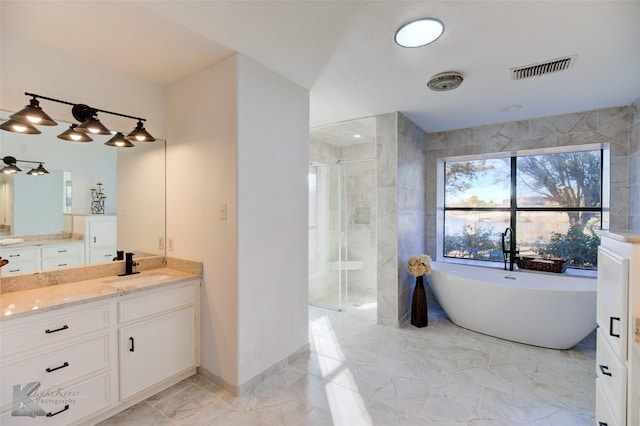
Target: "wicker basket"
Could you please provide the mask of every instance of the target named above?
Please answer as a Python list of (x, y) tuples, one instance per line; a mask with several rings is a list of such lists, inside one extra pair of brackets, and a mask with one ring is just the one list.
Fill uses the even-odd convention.
[(533, 257), (527, 256), (521, 256), (516, 259), (517, 268), (548, 272), (561, 273), (566, 270), (567, 261), (566, 259)]

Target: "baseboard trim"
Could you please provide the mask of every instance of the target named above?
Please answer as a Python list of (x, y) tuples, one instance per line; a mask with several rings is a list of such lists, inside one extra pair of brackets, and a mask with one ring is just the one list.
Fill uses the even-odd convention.
[(299, 358), (304, 356), (308, 356), (310, 352), (310, 344), (308, 343), (285, 358), (266, 369), (261, 373), (246, 381), (242, 384), (238, 386), (224, 379), (220, 376), (201, 366), (197, 368), (197, 373), (203, 377), (219, 386), (236, 396), (241, 396), (246, 394), (253, 388), (261, 383), (270, 375), (281, 370)]

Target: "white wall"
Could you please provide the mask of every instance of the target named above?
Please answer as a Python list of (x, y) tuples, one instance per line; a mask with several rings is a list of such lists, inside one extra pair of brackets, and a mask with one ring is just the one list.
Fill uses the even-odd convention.
[[(307, 184), (308, 92), (240, 55), (230, 58), (170, 86), (168, 91), (167, 200), (168, 237), (174, 239), (175, 256), (202, 261), (204, 266), (202, 320), (202, 367), (237, 388), (307, 344)], [(219, 209), (224, 204), (227, 209), (227, 220), (220, 220)]]
[[(238, 384), (238, 321), (236, 188), (237, 184), (237, 66), (236, 57), (232, 57), (168, 87), (167, 192), (167, 237), (173, 238), (175, 250), (169, 255), (204, 262), (204, 273), (202, 295), (202, 366), (229, 383)], [(227, 204), (227, 221), (219, 220), (218, 209), (221, 203)]]
[(307, 91), (243, 56), (239, 56), (238, 179), (238, 253), (239, 322), (239, 384), (244, 383), (294, 352), (306, 346), (308, 342), (308, 259), (307, 255), (308, 209), (307, 193), (309, 120), (309, 95)]

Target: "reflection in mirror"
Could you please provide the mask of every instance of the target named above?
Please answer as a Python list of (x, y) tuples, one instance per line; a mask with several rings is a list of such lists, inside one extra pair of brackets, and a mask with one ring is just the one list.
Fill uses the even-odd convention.
[[(137, 143), (134, 148), (119, 149), (103, 145), (111, 136), (92, 135), (94, 142), (69, 142), (56, 137), (68, 128), (71, 124), (59, 121), (58, 126), (40, 126), (41, 135), (29, 135), (0, 131), (0, 158), (11, 155), (19, 160), (43, 161), (49, 175), (28, 176), (24, 167), (22, 172), (10, 175), (0, 174), (0, 239), (53, 240), (68, 238), (78, 238), (78, 230), (72, 229), (73, 217), (91, 215), (91, 188), (100, 182), (106, 195), (104, 215), (117, 215), (117, 250), (132, 251), (138, 256), (164, 254), (165, 224), (165, 142), (159, 139), (155, 142)], [(11, 113), (0, 110), (0, 120), (6, 120)]]

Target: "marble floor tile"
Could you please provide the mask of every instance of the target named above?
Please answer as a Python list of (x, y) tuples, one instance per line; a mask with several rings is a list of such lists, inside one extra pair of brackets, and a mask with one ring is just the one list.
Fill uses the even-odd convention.
[(520, 344), (480, 334), (455, 326), (436, 305), (430, 304), (430, 326), (421, 329), (408, 325), (397, 329), (376, 325), (376, 310), (363, 303), (353, 303), (339, 312), (311, 306), (309, 310), (309, 335), (311, 350), (309, 356), (299, 357), (283, 368), (269, 374), (265, 380), (241, 396), (236, 397), (196, 374), (105, 421), (100, 425), (179, 425), (266, 426), (297, 425), (328, 426), (463, 425), (472, 426), (559, 425), (591, 425), (595, 423), (595, 338), (592, 334), (570, 350), (559, 351)]

